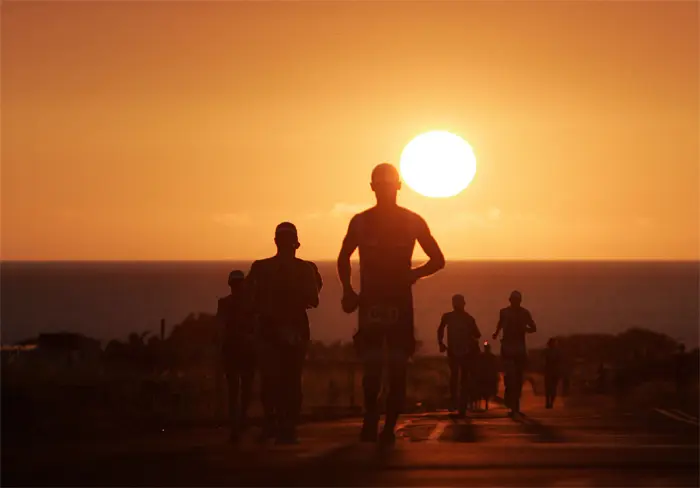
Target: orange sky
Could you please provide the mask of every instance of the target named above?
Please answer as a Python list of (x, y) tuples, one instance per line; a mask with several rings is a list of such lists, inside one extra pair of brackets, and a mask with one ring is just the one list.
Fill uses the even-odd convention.
[(479, 168), (471, 186), (456, 198), (430, 200), (405, 189), (399, 200), (426, 218), (448, 259), (494, 258), (517, 259), (699, 259), (698, 2), (290, 2), (108, 2), (64, 2), (36, 3), (5, 1), (2, 5), (2, 259), (248, 259), (271, 254), (274, 224), (287, 219), (298, 224), (304, 258), (335, 258), (351, 213), (373, 202), (368, 182), (371, 167), (385, 160), (397, 163), (403, 146), (415, 135), (431, 129), (448, 129), (469, 140), (475, 151)]

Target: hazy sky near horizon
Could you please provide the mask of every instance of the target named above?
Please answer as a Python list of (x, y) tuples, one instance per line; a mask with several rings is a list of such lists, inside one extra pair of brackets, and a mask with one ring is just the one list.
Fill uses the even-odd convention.
[(699, 14), (697, 2), (236, 2), (9, 2), (1, 6), (2, 186), (2, 259), (249, 259), (272, 254), (274, 225), (288, 219), (298, 224), (304, 258), (335, 258), (351, 214), (373, 203), (368, 181), (371, 168), (384, 160), (398, 164), (402, 148), (416, 135), (432, 129), (447, 129), (470, 141), (479, 165), (474, 181), (462, 194), (450, 199), (428, 199), (405, 187), (399, 201), (424, 216), (449, 259), (699, 259)]

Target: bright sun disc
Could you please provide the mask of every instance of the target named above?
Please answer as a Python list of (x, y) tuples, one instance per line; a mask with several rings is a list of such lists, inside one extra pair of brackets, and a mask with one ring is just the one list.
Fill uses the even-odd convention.
[(417, 136), (407, 144), (402, 152), (400, 162), (400, 172), (406, 184), (415, 191), (427, 197), (451, 197), (457, 195), (467, 187), (474, 178), (476, 171), (476, 158), (470, 145), (461, 137), (446, 131), (432, 131)]

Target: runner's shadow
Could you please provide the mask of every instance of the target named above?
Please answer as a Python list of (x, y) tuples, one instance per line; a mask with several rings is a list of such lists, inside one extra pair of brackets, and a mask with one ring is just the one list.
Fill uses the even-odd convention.
[[(461, 419), (454, 417), (449, 417), (453, 424), (452, 427), (452, 440), (455, 442), (470, 443), (477, 442), (479, 438), (476, 426), (470, 418)], [(464, 420), (461, 423), (460, 420)]]
[(527, 433), (535, 436), (535, 441), (539, 442), (560, 443), (567, 442), (566, 437), (556, 429), (550, 426), (544, 424), (522, 413), (521, 414), (513, 418), (513, 420), (521, 425), (525, 431)]

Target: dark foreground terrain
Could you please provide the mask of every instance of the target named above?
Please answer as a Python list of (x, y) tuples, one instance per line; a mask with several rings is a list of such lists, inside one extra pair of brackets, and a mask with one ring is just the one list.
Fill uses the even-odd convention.
[(301, 446), (284, 447), (257, 444), (255, 428), (238, 446), (228, 445), (225, 429), (165, 430), (125, 439), (103, 440), (2, 446), (2, 485), (7, 486), (291, 486), (441, 486), (699, 486), (698, 421), (694, 414), (666, 409), (648, 409), (626, 412), (599, 405), (559, 405), (553, 411), (542, 408), (542, 399), (527, 391), (525, 401), (525, 416), (517, 420), (508, 418), (503, 407), (497, 405), (487, 412), (472, 413), (467, 419), (457, 420), (442, 412), (406, 416), (400, 426), (396, 447), (381, 452), (376, 446), (357, 443), (360, 419), (306, 424), (301, 429)]

